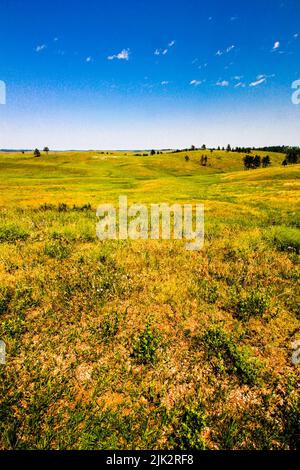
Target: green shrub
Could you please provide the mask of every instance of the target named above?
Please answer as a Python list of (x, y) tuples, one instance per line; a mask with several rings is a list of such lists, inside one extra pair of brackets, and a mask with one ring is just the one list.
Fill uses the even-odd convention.
[(206, 349), (208, 358), (210, 359), (214, 357), (218, 360), (216, 367), (217, 371), (224, 371), (230, 374), (232, 373), (236, 375), (239, 380), (243, 383), (251, 385), (257, 384), (259, 381), (259, 374), (261, 366), (257, 360), (253, 358), (245, 347), (239, 348), (227, 334), (221, 328), (210, 328), (205, 333), (203, 337), (203, 342)]
[(205, 450), (205, 442), (202, 436), (202, 434), (206, 426), (205, 412), (203, 407), (201, 403), (200, 405), (187, 405), (183, 413), (179, 417), (179, 423), (175, 429), (171, 437), (171, 441), (175, 447), (181, 450)]
[(6, 311), (7, 311), (12, 298), (12, 290), (7, 287), (1, 287), (0, 285), (0, 315), (6, 313)]
[(271, 230), (267, 237), (276, 248), (276, 249), (280, 251), (284, 251), (300, 253), (300, 229), (293, 227), (279, 226), (281, 227), (276, 227)]
[(13, 243), (17, 241), (24, 241), (28, 239), (29, 235), (29, 233), (22, 228), (18, 226), (14, 225), (7, 225), (9, 226), (4, 226), (0, 227), (0, 243), (8, 242), (9, 243)]
[(15, 338), (20, 336), (23, 332), (25, 327), (25, 323), (23, 318), (20, 316), (16, 317), (14, 317), (7, 320), (3, 321), (0, 328), (1, 336), (6, 335), (11, 338)]
[(268, 297), (264, 292), (257, 290), (251, 290), (249, 294), (243, 295), (236, 293), (232, 298), (235, 315), (239, 320), (246, 321), (253, 317), (262, 317), (265, 313), (269, 305), (269, 301)]
[(70, 248), (67, 244), (60, 240), (57, 240), (52, 242), (48, 242), (45, 246), (44, 251), (46, 255), (50, 257), (58, 260), (62, 260), (68, 257), (70, 253)]
[(39, 304), (39, 300), (35, 297), (33, 288), (30, 286), (17, 286), (14, 297), (12, 302), (14, 310), (18, 312), (18, 313), (22, 313), (31, 308), (35, 307)]
[(218, 285), (212, 281), (210, 281), (203, 279), (205, 280), (201, 280), (198, 284), (199, 287), (198, 296), (202, 298), (207, 302), (211, 304), (217, 303), (216, 302), (218, 298)]
[(155, 364), (157, 361), (157, 349), (159, 345), (160, 341), (160, 337), (157, 331), (151, 329), (150, 324), (147, 324), (144, 330), (138, 337), (135, 342), (133, 349), (133, 356), (138, 364)]

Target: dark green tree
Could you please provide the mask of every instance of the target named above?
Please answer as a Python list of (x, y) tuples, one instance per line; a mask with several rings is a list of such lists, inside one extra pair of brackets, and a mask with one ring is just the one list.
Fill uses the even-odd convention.
[(263, 168), (265, 168), (269, 166), (270, 166), (271, 162), (269, 155), (267, 155), (263, 157), (262, 160), (262, 164)]
[(259, 168), (261, 165), (261, 157), (258, 155), (256, 155), (253, 160), (253, 164), (254, 168)]
[(288, 150), (286, 156), (287, 163), (291, 164), (295, 164), (299, 162), (300, 158), (300, 153), (299, 149), (293, 148), (289, 149)]

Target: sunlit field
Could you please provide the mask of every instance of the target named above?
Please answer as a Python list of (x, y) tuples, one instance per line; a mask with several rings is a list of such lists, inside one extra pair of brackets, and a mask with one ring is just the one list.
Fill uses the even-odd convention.
[[(0, 449), (295, 449), (300, 447), (299, 366), (292, 363), (292, 342), (300, 338), (299, 287), (300, 224), (299, 219), (300, 165), (281, 166), (285, 155), (269, 152), (271, 167), (252, 170), (244, 170), (243, 154), (221, 151), (193, 151), (140, 156), (130, 152), (50, 152), (37, 158), (31, 153), (0, 153), (0, 337), (6, 344), (6, 365), (0, 365)], [(203, 203), (205, 207), (205, 243), (202, 251), (186, 251), (184, 240), (99, 241), (96, 236), (96, 207), (105, 202), (117, 203), (119, 195), (128, 195), (128, 203)], [(199, 164), (202, 153), (208, 156), (207, 167)]]

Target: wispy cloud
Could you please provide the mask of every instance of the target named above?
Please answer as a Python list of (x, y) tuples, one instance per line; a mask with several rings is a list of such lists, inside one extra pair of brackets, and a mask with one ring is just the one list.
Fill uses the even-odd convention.
[(46, 49), (47, 46), (44, 44), (40, 44), (42, 45), (38, 45), (35, 50), (37, 52), (41, 52), (42, 50)]
[(92, 57), (91, 56), (87, 56), (89, 57), (86, 57), (85, 61), (86, 59), (86, 62), (91, 62), (92, 61)]
[(297, 39), (299, 37), (299, 33), (295, 33), (293, 36), (294, 39)]
[(169, 81), (163, 80), (165, 81), (161, 81), (161, 85), (168, 85), (169, 83)]
[(249, 86), (251, 87), (255, 87), (260, 85), (264, 83), (265, 81), (266, 83), (267, 78), (266, 76), (260, 75), (257, 78), (257, 80), (250, 83)]
[(204, 82), (200, 80), (196, 80), (194, 79), (190, 81), (190, 85), (197, 86), (198, 86)]
[(107, 57), (108, 60), (112, 60), (116, 59), (121, 60), (129, 60), (130, 49), (123, 49), (122, 51), (117, 54), (111, 55)]
[(174, 46), (175, 44), (175, 40), (173, 40), (169, 42), (167, 47), (163, 49), (155, 49), (154, 54), (155, 55), (159, 56), (160, 55), (166, 55), (168, 53), (169, 49), (170, 48)]
[(53, 41), (56, 42), (58, 41), (58, 37), (54, 37)]
[(226, 53), (228, 53), (234, 49), (235, 47), (235, 45), (233, 45), (229, 46), (226, 50)]
[(230, 21), (236, 21), (238, 18), (238, 16), (232, 16), (230, 19)]
[(235, 49), (236, 46), (235, 45), (231, 45), (224, 50), (219, 50), (216, 52), (216, 56), (223, 56), (221, 55), (226, 54), (230, 52), (234, 49)]
[(221, 81), (219, 81), (215, 84), (218, 86), (223, 87), (228, 87), (229, 85), (229, 81), (225, 80)]
[(234, 88), (244, 88), (247, 86), (242, 82), (237, 82), (239, 83), (235, 84)]
[(277, 40), (274, 44), (273, 49), (271, 50), (275, 51), (279, 49), (280, 47), (280, 42), (278, 41)]

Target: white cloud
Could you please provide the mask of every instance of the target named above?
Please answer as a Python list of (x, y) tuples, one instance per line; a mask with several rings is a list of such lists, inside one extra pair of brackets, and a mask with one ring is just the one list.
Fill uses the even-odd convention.
[(211, 15), (208, 19), (208, 21), (212, 21), (213, 17)]
[(295, 33), (293, 36), (294, 39), (297, 39), (299, 37), (299, 33)]
[(274, 43), (273, 50), (275, 50), (279, 49), (280, 45), (280, 43), (281, 42), (277, 41)]
[(224, 50), (225, 51), (219, 50), (216, 52), (216, 56), (222, 56), (223, 54), (231, 52), (236, 46), (234, 45), (232, 45), (228, 47)]
[(239, 82), (233, 87), (237, 88), (241, 88), (239, 87), (244, 88), (245, 88), (246, 85), (242, 82)]
[(261, 76), (261, 78), (259, 78), (255, 81), (250, 83), (249, 86), (251, 87), (255, 87), (265, 82), (267, 78), (265, 76)]
[(235, 48), (235, 45), (230, 45), (232, 46), (229, 46), (226, 50), (227, 54), (228, 53)]
[(38, 45), (35, 50), (37, 51), (35, 52), (39, 52), (45, 49), (46, 49), (47, 46), (44, 44), (40, 45)]
[(169, 49), (167, 48), (169, 47), (173, 47), (175, 44), (175, 40), (173, 40), (169, 42), (168, 45), (169, 46), (162, 50), (161, 49), (157, 49), (154, 51), (154, 55), (158, 55), (156, 56), (162, 55), (166, 55), (168, 53)]
[(161, 85), (168, 85), (169, 83), (169, 81), (163, 81), (162, 80)]
[(197, 86), (198, 86), (203, 82), (199, 80), (194, 80), (196, 79), (190, 81), (190, 85)]
[(220, 81), (216, 83), (217, 86), (226, 87), (230, 86), (229, 85), (229, 82), (226, 80), (222, 80), (224, 81)]
[(91, 62), (92, 61), (92, 57), (91, 56), (87, 56), (89, 57), (86, 57), (86, 62)]
[(233, 76), (234, 80), (240, 81), (243, 77), (244, 76), (234, 76), (234, 78)]
[(130, 53), (129, 49), (123, 49), (122, 51), (117, 54), (113, 55), (107, 57), (108, 60), (112, 60), (116, 59), (121, 60), (127, 60), (129, 59), (129, 55)]
[(53, 41), (56, 42), (58, 41), (58, 37), (54, 37)]

